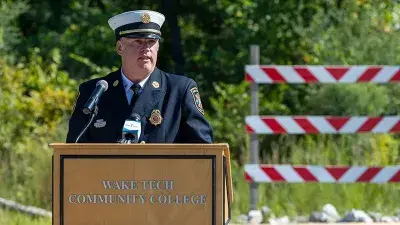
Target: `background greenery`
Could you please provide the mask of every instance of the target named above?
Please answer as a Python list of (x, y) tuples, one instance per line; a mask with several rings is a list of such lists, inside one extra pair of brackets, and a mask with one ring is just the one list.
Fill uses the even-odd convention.
[[(52, 142), (64, 142), (67, 129), (67, 121), (72, 110), (79, 82), (102, 75), (119, 67), (120, 60), (114, 49), (115, 41), (113, 34), (107, 23), (108, 18), (124, 11), (136, 9), (151, 9), (161, 11), (166, 17), (158, 63), (160, 69), (194, 78), (199, 83), (204, 107), (215, 131), (216, 142), (226, 142), (230, 144), (232, 153), (235, 196), (233, 210), (234, 216), (249, 210), (249, 194), (248, 185), (243, 178), (243, 164), (249, 162), (249, 140), (244, 131), (244, 118), (250, 111), (249, 85), (244, 82), (244, 67), (249, 61), (249, 45), (260, 44), (261, 64), (296, 65), (397, 65), (400, 61), (400, 5), (398, 1), (348, 0), (300, 0), (296, 1), (230, 0), (213, 1), (209, 0), (186, 1), (170, 0), (157, 1), (143, 0), (74, 0), (64, 1), (42, 0), (1, 0), (0, 5), (0, 99), (0, 196), (26, 204), (51, 209), (51, 151), (47, 145)], [(400, 89), (398, 84), (379, 84), (295, 85), (280, 84), (260, 86), (260, 115), (398, 115), (400, 111)], [(263, 163), (343, 165), (400, 165), (399, 135), (389, 134), (360, 134), (356, 135), (288, 135), (260, 136), (260, 156)], [(276, 215), (308, 215), (328, 202), (334, 204), (341, 214), (352, 208), (359, 208), (391, 214), (398, 208), (400, 186), (392, 184), (375, 185), (371, 184), (261, 184), (259, 206), (268, 205)], [(40, 220), (8, 211), (0, 210), (0, 224), (50, 224), (50, 220)]]

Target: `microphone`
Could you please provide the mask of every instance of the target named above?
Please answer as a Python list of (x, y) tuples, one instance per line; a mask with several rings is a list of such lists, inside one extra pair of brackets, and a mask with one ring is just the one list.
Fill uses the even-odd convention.
[(85, 105), (83, 109), (84, 114), (88, 114), (92, 112), (94, 107), (96, 106), (102, 94), (108, 89), (108, 85), (107, 81), (103, 80), (99, 80), (96, 84), (96, 88), (95, 89), (92, 93)]
[(122, 130), (122, 137), (118, 142), (118, 143), (127, 144), (134, 143), (138, 143), (139, 138), (141, 134), (141, 119), (140, 115), (136, 113), (132, 113), (128, 119), (126, 119)]

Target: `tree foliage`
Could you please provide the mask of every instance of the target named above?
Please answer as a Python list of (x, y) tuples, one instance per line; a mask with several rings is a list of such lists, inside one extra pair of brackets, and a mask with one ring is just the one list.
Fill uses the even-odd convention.
[(60, 124), (67, 119), (74, 103), (76, 82), (68, 77), (67, 73), (59, 69), (59, 65), (61, 57), (59, 50), (54, 49), (46, 60), (39, 55), (38, 49), (33, 48), (30, 56), (26, 62), (21, 61), (16, 65), (10, 65), (0, 58), (0, 109), (0, 159), (2, 163), (0, 169), (0, 179), (2, 183), (0, 190), (2, 197), (9, 197), (26, 204), (33, 204), (48, 208), (51, 200), (51, 153), (47, 146), (52, 141), (56, 140), (57, 129)]

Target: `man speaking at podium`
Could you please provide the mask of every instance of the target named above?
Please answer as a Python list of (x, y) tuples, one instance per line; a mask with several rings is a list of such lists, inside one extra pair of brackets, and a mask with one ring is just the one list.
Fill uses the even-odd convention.
[(161, 27), (165, 19), (163, 15), (157, 12), (146, 10), (124, 12), (109, 19), (108, 23), (114, 31), (116, 39), (116, 52), (121, 56), (122, 64), (121, 68), (105, 76), (82, 83), (79, 87), (79, 94), (73, 112), (69, 121), (69, 127), (66, 142), (71, 143), (77, 142), (84, 143), (117, 143), (124, 134), (123, 130), (135, 122), (137, 126), (135, 143), (213, 143), (213, 131), (204, 114), (197, 85), (195, 81), (189, 78), (163, 72), (156, 67), (157, 57), (161, 35)]

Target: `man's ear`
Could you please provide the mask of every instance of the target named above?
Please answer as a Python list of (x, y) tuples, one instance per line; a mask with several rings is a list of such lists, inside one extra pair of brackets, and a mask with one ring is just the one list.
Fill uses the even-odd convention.
[(118, 40), (116, 43), (116, 52), (120, 55), (122, 55), (123, 49), (122, 43), (121, 40)]
[(159, 41), (162, 39), (159, 39), (158, 42), (158, 46), (157, 51), (159, 51), (161, 46), (161, 42)]

